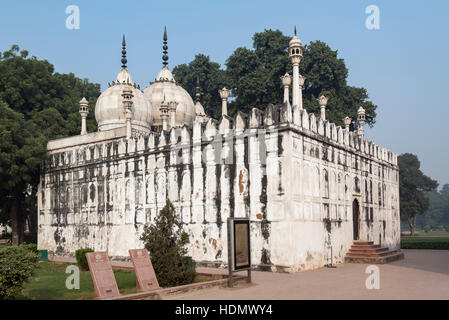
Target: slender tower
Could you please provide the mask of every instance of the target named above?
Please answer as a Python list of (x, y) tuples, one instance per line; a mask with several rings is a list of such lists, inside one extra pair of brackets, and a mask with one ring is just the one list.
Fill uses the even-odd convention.
[(293, 107), (297, 106), (302, 110), (302, 101), (300, 101), (300, 81), (299, 68), (299, 64), (303, 56), (303, 52), (302, 41), (297, 37), (296, 32), (296, 27), (295, 25), (294, 36), (289, 43), (289, 54), (291, 61), (293, 65), (293, 81), (292, 94), (293, 92), (292, 103)]
[(357, 119), (359, 124), (358, 133), (359, 136), (362, 140), (364, 137), (364, 126), (366, 118), (366, 113), (364, 108), (360, 106), (357, 113), (358, 117)]
[(320, 108), (320, 116), (322, 120), (326, 120), (325, 112), (327, 103), (328, 102), (328, 98), (327, 98), (323, 95), (322, 95), (316, 100), (319, 102)]
[(228, 115), (227, 112), (227, 99), (229, 95), (229, 91), (225, 86), (223, 89), (219, 90), (219, 92), (222, 102), (222, 115)]
[(89, 113), (88, 106), (88, 102), (86, 98), (84, 96), (81, 101), (79, 103), (79, 112), (81, 116), (82, 121), (81, 124), (81, 133), (79, 134), (83, 135), (87, 134), (86, 119)]
[(170, 114), (170, 128), (176, 127), (176, 110), (178, 103), (179, 102), (171, 101), (167, 103), (169, 104), (168, 105)]
[(159, 108), (161, 114), (162, 126), (162, 130), (168, 130), (168, 126), (169, 110), (169, 106), (167, 102), (165, 100), (165, 94), (162, 102)]
[(124, 113), (125, 111), (126, 127), (126, 137), (127, 139), (131, 138), (132, 132), (132, 126), (131, 122), (133, 115), (133, 101), (132, 103), (133, 94), (131, 88), (125, 88), (122, 92), (123, 103)]
[(281, 77), (282, 83), (284, 87), (284, 97), (283, 102), (285, 103), (289, 103), (289, 89), (291, 85), (292, 79), (292, 78), (287, 72), (285, 75)]
[(352, 119), (347, 116), (343, 119), (343, 121), (345, 126), (345, 130), (349, 132), (350, 126)]

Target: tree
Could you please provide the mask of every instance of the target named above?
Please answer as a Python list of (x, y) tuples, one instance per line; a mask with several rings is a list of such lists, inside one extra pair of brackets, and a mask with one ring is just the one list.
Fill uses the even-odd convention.
[[(37, 230), (36, 196), (41, 164), (46, 156), (46, 145), (49, 140), (79, 134), (80, 120), (78, 110), (79, 100), (84, 96), (90, 100), (90, 106), (95, 105), (96, 99), (100, 93), (100, 86), (78, 78), (71, 74), (64, 74), (54, 73), (54, 66), (45, 60), (39, 60), (35, 57), (29, 58), (26, 50), (20, 51), (18, 46), (14, 45), (11, 49), (0, 54), (0, 177), (2, 181), (0, 188), (0, 196), (2, 201), (0, 207), (0, 221), (11, 224), (13, 236), (13, 242), (17, 244), (23, 242), (23, 232), (25, 219), (30, 221), (31, 232), (35, 234)], [(94, 109), (89, 114), (87, 124), (89, 130), (95, 130)]]
[(433, 180), (422, 173), (420, 169), (420, 162), (417, 156), (409, 153), (406, 153), (399, 156), (398, 160), (400, 179), (400, 209), (402, 218), (408, 222), (411, 231), (411, 235), (415, 235), (416, 221), (417, 216), (424, 213), (429, 207), (429, 201), (424, 192), (437, 188), (438, 184), (437, 181)]
[(445, 184), (440, 190), (435, 189), (428, 192), (425, 192), (425, 196), (429, 199), (429, 207), (425, 214), (417, 216), (417, 226), (421, 226), (429, 225), (433, 228), (443, 227), (449, 224), (449, 184)]
[(26, 213), (25, 200), (29, 192), (28, 186), (33, 185), (37, 185), (39, 167), (42, 160), (45, 155), (45, 147), (46, 141), (43, 135), (39, 133), (35, 125), (30, 121), (25, 121), (22, 114), (14, 111), (5, 103), (0, 101), (0, 178), (2, 182), (0, 186), (0, 194), (2, 201), (2, 205), (1, 210), (3, 223), (10, 222), (12, 228), (13, 238), (13, 243), (17, 244), (23, 241), (23, 230)]
[(370, 101), (366, 89), (350, 86), (347, 83), (348, 72), (343, 59), (338, 58), (338, 51), (331, 49), (328, 45), (321, 41), (315, 41), (305, 46), (303, 59), (300, 65), (300, 73), (306, 78), (303, 89), (303, 103), (308, 112), (313, 112), (319, 114), (320, 108), (316, 100), (322, 94), (329, 98), (328, 104), (326, 108), (326, 119), (339, 125), (343, 124), (343, 118), (347, 116), (353, 119), (352, 127), (356, 126), (357, 110), (361, 106), (366, 110), (366, 123), (372, 127), (375, 122), (376, 113), (375, 111), (377, 107)]
[[(226, 61), (226, 69), (218, 76), (211, 74), (210, 78), (215, 79), (215, 85), (202, 88), (205, 96), (210, 96), (213, 101), (204, 98), (203, 104), (210, 115), (216, 117), (221, 114), (221, 105), (217, 89), (226, 86), (231, 90), (231, 96), (229, 100), (228, 109), (230, 116), (238, 110), (247, 112), (254, 107), (263, 109), (269, 104), (280, 104), (283, 100), (283, 92), (280, 77), (287, 72), (291, 73), (292, 66), (288, 56), (288, 47), (291, 37), (285, 36), (278, 30), (264, 30), (264, 32), (255, 33), (253, 37), (253, 49), (241, 47), (237, 48)], [(322, 93), (329, 98), (326, 110), (326, 119), (339, 125), (343, 124), (342, 119), (347, 116), (353, 119), (352, 127), (357, 126), (356, 119), (357, 110), (361, 105), (366, 111), (367, 124), (371, 126), (375, 125), (376, 111), (376, 106), (371, 102), (366, 89), (347, 85), (348, 72), (343, 59), (338, 58), (338, 53), (322, 41), (316, 41), (304, 46), (304, 56), (300, 66), (300, 73), (306, 78), (303, 90), (303, 102), (307, 111), (319, 114), (319, 106), (316, 100)], [(181, 65), (174, 68), (175, 78), (193, 94), (195, 73), (199, 71), (192, 66), (199, 65), (201, 60), (197, 58), (188, 65)], [(203, 62), (204, 66), (215, 65), (215, 70), (219, 70), (219, 64), (211, 62), (207, 58), (207, 63)], [(200, 69), (207, 73), (208, 67)]]
[(226, 85), (225, 74), (218, 63), (212, 62), (208, 56), (201, 54), (197, 54), (194, 59), (194, 60), (187, 64), (183, 64), (176, 66), (173, 70), (174, 78), (193, 96), (195, 96), (197, 84), (197, 77), (199, 77), (199, 85), (201, 96), (200, 102), (204, 106), (206, 114), (218, 118), (221, 114), (221, 100), (218, 93), (219, 89)]
[(149, 251), (154, 269), (158, 279), (159, 284), (163, 287), (175, 286), (192, 283), (196, 274), (194, 266), (189, 261), (188, 257), (186, 257), (187, 251), (186, 245), (189, 243), (189, 236), (182, 228), (181, 222), (177, 216), (173, 205), (168, 199), (165, 206), (159, 213), (155, 219), (155, 223), (144, 227), (144, 231), (140, 239), (144, 242), (145, 248)]
[(247, 112), (254, 107), (264, 109), (269, 103), (278, 104), (283, 101), (283, 92), (280, 77), (284, 75), (291, 67), (288, 56), (288, 45), (291, 37), (284, 36), (280, 30), (264, 30), (264, 32), (255, 33), (253, 37), (253, 50), (245, 48), (237, 48), (231, 56), (226, 61), (227, 73), (235, 101), (230, 104), (230, 109), (235, 111), (240, 110)]

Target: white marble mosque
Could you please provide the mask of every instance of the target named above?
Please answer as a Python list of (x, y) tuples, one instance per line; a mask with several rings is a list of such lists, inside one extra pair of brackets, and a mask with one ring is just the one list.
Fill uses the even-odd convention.
[(299, 73), (299, 65), (303, 55), (302, 41), (295, 34), (289, 45), (289, 54), (293, 67), (293, 76), (286, 74), (281, 80), (284, 86), (284, 101), (261, 110), (254, 108), (248, 115), (238, 111), (233, 117), (228, 116), (227, 101), (230, 91), (224, 88), (218, 92), (222, 100), (222, 117), (214, 120), (206, 115), (197, 91), (195, 104), (189, 93), (176, 82), (167, 65), (167, 35), (165, 30), (163, 41), (163, 67), (152, 83), (144, 90), (134, 83), (126, 65), (126, 44), (123, 38), (122, 67), (116, 78), (97, 100), (94, 111), (99, 131), (87, 133), (86, 119), (90, 106), (85, 97), (80, 101), (81, 135), (50, 141), (47, 146), (49, 157), (42, 174), (38, 194), (38, 248), (59, 256), (74, 256), (76, 249), (89, 247), (97, 251), (107, 251), (112, 259), (123, 260), (128, 258), (128, 250), (144, 247), (139, 239), (145, 224), (151, 224), (168, 199), (173, 203), (185, 229), (190, 235), (189, 253), (197, 263), (219, 266), (227, 265), (227, 217), (248, 217), (251, 221), (251, 261), (254, 266), (264, 270), (295, 272), (343, 262), (354, 240), (368, 241), (395, 250), (399, 248), (400, 234), (398, 166), (396, 154), (364, 138), (365, 110), (359, 108), (356, 131), (349, 131), (350, 118), (346, 118), (344, 128), (326, 120), (327, 97), (321, 96), (318, 102), (322, 110), (319, 116), (304, 110), (302, 102), (302, 87), (305, 79)]

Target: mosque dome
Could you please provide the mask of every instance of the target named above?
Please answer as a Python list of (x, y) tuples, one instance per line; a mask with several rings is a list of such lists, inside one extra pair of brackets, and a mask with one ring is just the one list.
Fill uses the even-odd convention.
[(191, 125), (195, 119), (195, 107), (192, 98), (187, 91), (180, 86), (175, 80), (167, 66), (168, 62), (167, 48), (167, 33), (164, 27), (163, 46), (163, 67), (156, 77), (155, 81), (151, 83), (144, 91), (144, 96), (152, 106), (153, 114), (153, 126), (162, 126), (162, 121), (160, 107), (164, 100), (166, 103), (173, 102), (177, 103), (175, 114), (175, 126)]
[(162, 101), (169, 102), (173, 101), (178, 103), (176, 108), (175, 117), (175, 126), (190, 125), (193, 123), (195, 116), (195, 107), (192, 99), (188, 92), (179, 85), (176, 82), (172, 74), (166, 65), (164, 66), (153, 83), (144, 90), (144, 96), (152, 106), (153, 110), (153, 125), (158, 126), (162, 125), (161, 113), (160, 112), (160, 108)]
[(150, 131), (153, 118), (153, 112), (151, 102), (145, 99), (144, 95), (139, 86), (134, 84), (130, 75), (126, 68), (126, 62), (125, 38), (123, 38), (122, 63), (122, 69), (117, 76), (116, 80), (102, 93), (97, 100), (95, 108), (95, 116), (98, 126), (98, 131), (103, 131), (126, 126), (125, 111), (123, 105), (123, 99), (122, 94), (125, 89), (130, 89), (133, 96), (132, 100), (133, 104), (133, 115), (131, 122), (133, 128), (143, 131)]
[(302, 46), (302, 41), (296, 36), (298, 35), (294, 35), (294, 37), (290, 40), (289, 45), (289, 47), (298, 46)]

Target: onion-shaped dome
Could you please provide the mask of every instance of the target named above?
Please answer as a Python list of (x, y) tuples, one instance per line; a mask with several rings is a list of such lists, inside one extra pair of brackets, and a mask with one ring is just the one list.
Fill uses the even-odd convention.
[(296, 27), (295, 25), (294, 31), (294, 35), (292, 39), (291, 39), (289, 43), (289, 47), (296, 46), (302, 46), (302, 42), (297, 36), (296, 31)]
[(123, 106), (123, 99), (122, 94), (124, 89), (131, 89), (133, 96), (132, 100), (133, 104), (132, 110), (133, 112), (133, 116), (131, 122), (133, 128), (139, 130), (149, 132), (151, 128), (153, 117), (153, 112), (151, 104), (144, 96), (144, 95), (140, 88), (133, 83), (130, 75), (126, 69), (122, 69), (118, 75), (116, 81), (111, 83), (109, 87), (102, 93), (97, 100), (95, 108), (95, 116), (98, 126), (98, 130), (101, 131), (108, 130), (120, 127), (126, 126), (125, 110)]
[(195, 112), (196, 116), (206, 116), (204, 109), (202, 105), (198, 100), (195, 104)]
[(186, 125), (191, 126), (195, 118), (196, 113), (194, 104), (192, 98), (185, 89), (182, 88), (175, 80), (167, 66), (164, 66), (157, 76), (155, 82), (151, 83), (144, 91), (144, 96), (152, 106), (153, 110), (153, 126), (161, 126), (162, 122), (160, 108), (162, 101), (169, 102), (178, 102), (175, 114), (175, 126), (181, 126)]

